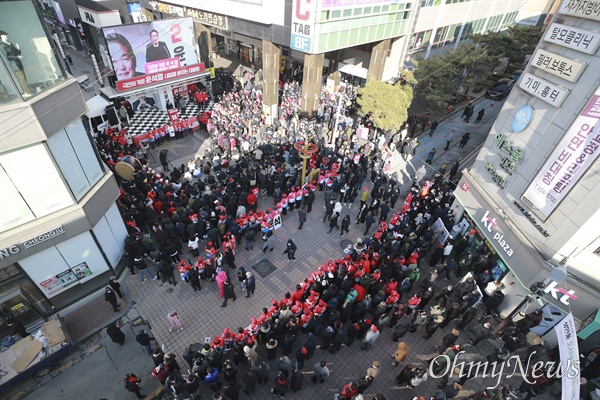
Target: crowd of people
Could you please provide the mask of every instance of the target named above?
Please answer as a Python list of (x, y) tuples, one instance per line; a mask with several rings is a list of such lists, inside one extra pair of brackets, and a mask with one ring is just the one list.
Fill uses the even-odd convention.
[[(319, 116), (323, 129), (310, 139), (318, 146), (308, 162), (310, 175), (302, 182), (298, 125), (299, 87), (293, 81), (283, 88), (282, 119), (267, 128), (260, 108), (261, 92), (251, 81), (244, 88), (224, 95), (215, 106), (207, 126), (214, 144), (203, 156), (166, 172), (147, 169), (148, 159), (131, 145), (105, 132), (95, 138), (102, 157), (111, 168), (126, 155), (135, 154), (144, 166), (131, 181), (117, 177), (122, 190), (117, 203), (128, 228), (124, 260), (132, 275), (139, 274), (143, 283), (148, 276), (172, 285), (185, 281), (196, 291), (213, 280), (218, 285), (223, 307), (236, 298), (232, 276), (233, 272), (249, 297), (255, 290), (254, 276), (236, 265), (236, 252), (244, 242), (246, 251), (254, 251), (255, 240), (263, 240), (262, 251), (272, 251), (275, 220), (297, 212), (301, 228), (320, 191), (324, 192), (324, 222), (329, 221), (330, 233), (341, 225), (340, 234), (348, 233), (350, 223), (364, 225), (364, 236), (345, 249), (343, 258), (326, 261), (281, 299), (274, 300), (245, 326), (234, 330), (226, 328), (200, 349), (188, 348), (183, 355), (190, 372), (186, 375), (173, 354), (163, 354), (160, 348), (153, 349), (154, 375), (171, 393), (196, 393), (203, 384), (213, 390), (215, 399), (238, 399), (242, 391), (248, 396), (256, 391), (256, 385), (272, 384), (272, 393), (283, 398), (290, 391), (301, 391), (306, 363), (315, 357), (313, 384), (323, 383), (330, 374), (325, 350), (334, 355), (343, 347), (360, 343), (362, 351), (370, 351), (384, 329), (393, 329), (393, 340), (400, 342), (391, 362), (394, 367), (410, 358), (410, 347), (400, 340), (407, 334), (422, 333), (427, 341), (438, 331), (445, 331), (437, 351), (451, 359), (464, 350), (474, 358), (500, 360), (524, 347), (527, 330), (540, 321), (536, 313), (514, 328), (503, 331), (500, 348), (484, 355), (474, 346), (490, 336), (491, 322), (473, 322), (482, 302), (488, 314), (493, 314), (502, 301), (501, 270), (487, 248), (473, 239), (475, 232), (456, 224), (452, 208), (454, 183), (437, 174), (422, 184), (424, 169), (399, 204), (402, 184), (395, 174), (387, 174), (382, 162), (390, 146), (376, 146), (357, 140), (354, 130), (342, 124), (338, 139), (327, 148), (328, 139), (339, 99), (323, 92)], [(437, 357), (428, 364), (407, 363), (398, 370), (397, 383), (412, 388), (419, 400), (418, 386), (427, 380), (429, 370), (444, 370)], [(376, 360), (368, 371), (340, 389), (337, 399), (360, 399), (376, 379), (381, 364)], [(434, 400), (455, 398), (469, 377), (443, 379)], [(138, 377), (128, 373), (126, 387), (139, 395)], [(286, 251), (291, 262), (295, 259), (296, 244), (290, 239)], [(441, 225), (452, 234), (443, 243), (438, 240)], [(349, 214), (355, 201), (361, 203), (356, 215)], [(393, 143), (395, 136), (388, 134), (384, 143)], [(378, 393), (372, 399), (384, 399)], [(270, 362), (277, 359), (276, 368)]]

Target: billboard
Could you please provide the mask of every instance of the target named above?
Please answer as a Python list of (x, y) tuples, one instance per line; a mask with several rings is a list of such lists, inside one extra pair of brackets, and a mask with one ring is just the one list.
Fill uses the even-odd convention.
[(535, 207), (543, 217), (548, 217), (561, 202), (593, 163), (600, 153), (600, 134), (598, 130), (600, 126), (600, 87), (599, 87), (561, 140), (529, 186), (522, 197)]
[(118, 91), (128, 90), (199, 73), (204, 72), (204, 67), (199, 63), (196, 53), (195, 37), (192, 18), (182, 18), (108, 27), (103, 29), (104, 36), (115, 72)]

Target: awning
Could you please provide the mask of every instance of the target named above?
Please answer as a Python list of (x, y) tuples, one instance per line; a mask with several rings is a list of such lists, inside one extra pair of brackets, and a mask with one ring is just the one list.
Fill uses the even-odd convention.
[(340, 68), (339, 71), (343, 73), (361, 78), (366, 80), (367, 79), (368, 71), (367, 69), (359, 66), (348, 64)]
[(84, 114), (89, 118), (93, 118), (104, 114), (105, 108), (112, 105), (112, 104), (99, 95), (98, 95), (85, 102), (89, 111)]

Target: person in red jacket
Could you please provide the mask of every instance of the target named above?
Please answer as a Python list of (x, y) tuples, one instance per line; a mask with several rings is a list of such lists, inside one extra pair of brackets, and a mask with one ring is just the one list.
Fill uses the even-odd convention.
[(354, 395), (358, 393), (358, 388), (356, 384), (352, 382), (350, 382), (343, 387), (339, 395), (339, 400), (351, 400)]
[(252, 192), (247, 195), (247, 199), (246, 200), (250, 210), (256, 212), (257, 203), (257, 199), (256, 195)]

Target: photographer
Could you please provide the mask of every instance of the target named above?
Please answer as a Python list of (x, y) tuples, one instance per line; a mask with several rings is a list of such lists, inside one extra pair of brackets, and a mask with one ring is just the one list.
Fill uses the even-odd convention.
[(162, 150), (161, 150), (159, 154), (160, 162), (165, 172), (169, 170), (168, 165), (169, 165), (168, 154), (168, 150), (166, 149)]

